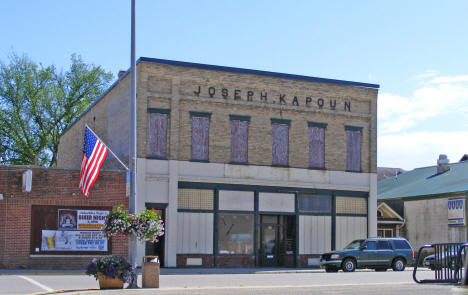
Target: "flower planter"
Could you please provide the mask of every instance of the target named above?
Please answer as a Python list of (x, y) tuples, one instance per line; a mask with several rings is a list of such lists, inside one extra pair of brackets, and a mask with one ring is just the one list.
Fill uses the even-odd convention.
[(131, 265), (122, 257), (116, 256), (105, 256), (97, 258), (93, 258), (86, 268), (86, 274), (94, 276), (99, 282), (101, 289), (118, 288), (122, 289), (124, 283), (131, 283), (135, 274), (133, 269)]
[(99, 281), (100, 289), (123, 289), (123, 281), (116, 277), (117, 278), (110, 278), (106, 276), (100, 275), (99, 275), (98, 279)]

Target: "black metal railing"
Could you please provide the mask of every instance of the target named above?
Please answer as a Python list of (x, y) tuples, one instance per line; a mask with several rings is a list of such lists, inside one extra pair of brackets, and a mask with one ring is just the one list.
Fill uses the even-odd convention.
[[(465, 258), (466, 248), (468, 248), (468, 243), (439, 243), (435, 244), (423, 245), (418, 252), (413, 272), (413, 278), (415, 282), (420, 283), (461, 283), (464, 272), (465, 264)], [(420, 263), (424, 266), (429, 268), (434, 271), (434, 279), (425, 279), (419, 280), (417, 277), (417, 270)], [(432, 254), (425, 257), (420, 256), (423, 252)], [(423, 259), (423, 261), (419, 260)]]

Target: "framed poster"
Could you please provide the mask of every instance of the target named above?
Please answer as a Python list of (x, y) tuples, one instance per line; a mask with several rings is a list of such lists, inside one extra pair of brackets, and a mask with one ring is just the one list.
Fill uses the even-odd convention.
[(80, 230), (100, 230), (105, 223), (106, 218), (110, 211), (106, 210), (77, 210), (78, 219), (77, 220), (77, 229)]
[(110, 211), (111, 207), (95, 206), (86, 206), (32, 205), (31, 210), (31, 243), (30, 250), (32, 254), (68, 254), (72, 255), (79, 254), (103, 254), (112, 253), (111, 244), (101, 230)]
[(455, 199), (448, 199), (448, 225), (451, 226), (464, 226), (466, 225), (465, 220), (465, 198), (459, 198)]
[(58, 227), (59, 229), (76, 230), (77, 228), (77, 210), (69, 210), (59, 209), (58, 212)]
[(42, 230), (42, 235), (41, 250), (44, 251), (99, 251), (108, 252), (108, 240), (103, 235), (101, 231), (77, 231), (55, 230)]

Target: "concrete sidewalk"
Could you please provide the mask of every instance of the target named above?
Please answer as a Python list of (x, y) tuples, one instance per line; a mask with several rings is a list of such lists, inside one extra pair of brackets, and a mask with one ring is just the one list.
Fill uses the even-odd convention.
[[(214, 274), (255, 274), (290, 273), (305, 273), (324, 272), (324, 270), (319, 268), (284, 268), (273, 267), (269, 268), (160, 268), (160, 275), (197, 275), (201, 274), (205, 275)], [(69, 270), (44, 270), (22, 269), (0, 269), (0, 275), (85, 275), (85, 269)], [(368, 269), (359, 269), (355, 272), (374, 272), (374, 270)], [(430, 271), (428, 268), (418, 267), (418, 271)], [(413, 271), (413, 267), (407, 267), (404, 271)], [(141, 268), (137, 268), (138, 275), (141, 275)]]

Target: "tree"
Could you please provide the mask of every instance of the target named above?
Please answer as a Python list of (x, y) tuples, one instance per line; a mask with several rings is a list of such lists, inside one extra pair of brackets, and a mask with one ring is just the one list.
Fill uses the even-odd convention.
[(78, 55), (72, 55), (70, 69), (64, 73), (60, 72), (53, 66), (45, 67), (41, 64), (37, 64), (24, 55), (20, 56), (14, 53), (9, 56), (9, 64), (0, 63), (0, 158), (1, 164), (55, 166), (57, 161), (57, 154), (60, 135), (68, 125), (84, 111), (94, 100), (102, 95), (107, 88), (112, 78), (112, 74), (104, 71), (101, 67), (87, 64)]

